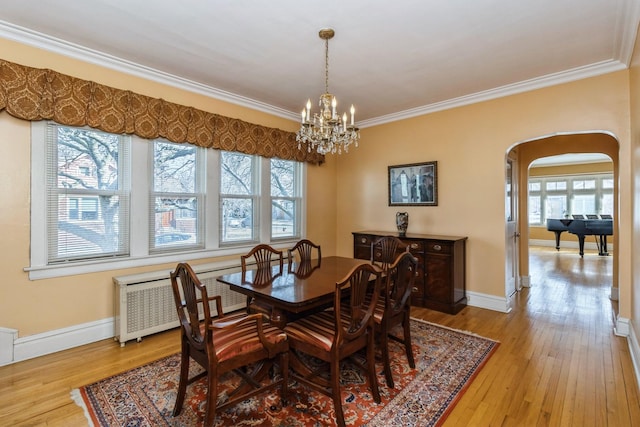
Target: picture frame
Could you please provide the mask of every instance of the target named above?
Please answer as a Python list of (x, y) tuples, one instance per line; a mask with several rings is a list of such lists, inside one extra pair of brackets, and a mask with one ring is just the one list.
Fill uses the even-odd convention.
[(438, 181), (437, 172), (437, 161), (388, 166), (388, 200), (389, 206), (438, 206), (438, 196), (437, 185)]

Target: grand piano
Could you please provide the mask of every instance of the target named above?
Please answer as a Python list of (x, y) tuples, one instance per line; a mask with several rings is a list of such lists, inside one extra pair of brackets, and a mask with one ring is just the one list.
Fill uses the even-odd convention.
[(598, 255), (604, 256), (608, 255), (607, 248), (607, 236), (613, 235), (613, 220), (609, 218), (603, 219), (604, 218), (596, 219), (594, 215), (590, 215), (585, 219), (580, 215), (574, 215), (574, 218), (552, 219), (547, 219), (547, 230), (555, 232), (556, 244), (556, 249), (559, 250), (560, 246), (560, 236), (562, 232), (567, 231), (577, 236), (579, 241), (579, 253), (582, 258), (584, 254), (584, 244), (585, 236), (590, 235), (595, 236), (598, 249)]

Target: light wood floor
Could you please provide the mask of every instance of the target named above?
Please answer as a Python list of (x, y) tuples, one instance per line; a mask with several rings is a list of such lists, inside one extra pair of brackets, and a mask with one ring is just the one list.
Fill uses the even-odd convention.
[[(445, 426), (640, 426), (640, 398), (626, 339), (613, 335), (613, 314), (616, 306), (607, 298), (611, 281), (611, 257), (600, 257), (589, 251), (582, 260), (574, 251), (564, 250), (559, 253), (551, 248), (531, 248), (531, 288), (515, 294), (515, 307), (509, 315), (468, 306), (455, 316), (424, 309), (414, 309), (413, 316), (455, 328), (470, 331), (500, 341), (501, 345), (468, 389), (446, 421)], [(108, 340), (0, 368), (0, 426), (87, 426), (83, 413), (70, 399), (70, 390), (179, 351), (177, 330), (144, 338), (141, 343), (129, 342), (124, 349), (113, 341)]]

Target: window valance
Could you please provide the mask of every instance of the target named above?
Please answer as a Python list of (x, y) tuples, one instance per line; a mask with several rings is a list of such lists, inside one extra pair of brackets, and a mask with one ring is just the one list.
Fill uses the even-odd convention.
[(87, 126), (112, 133), (134, 134), (147, 139), (164, 138), (172, 142), (187, 143), (209, 148), (253, 154), (269, 158), (273, 157), (319, 164), (324, 163), (324, 156), (317, 153), (298, 149), (294, 133), (254, 124), (166, 101), (160, 98), (153, 98), (126, 90), (122, 90), (65, 75), (52, 70), (28, 67), (0, 59), (0, 111), (5, 110), (14, 117), (30, 121), (51, 120), (68, 126)]

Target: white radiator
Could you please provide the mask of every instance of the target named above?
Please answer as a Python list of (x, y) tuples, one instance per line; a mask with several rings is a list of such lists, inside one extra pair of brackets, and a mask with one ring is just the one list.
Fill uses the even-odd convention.
[[(123, 347), (128, 340), (135, 339), (140, 341), (144, 336), (174, 328), (179, 326), (170, 280), (169, 271), (156, 271), (139, 274), (114, 277), (115, 293), (115, 338)], [(202, 283), (206, 285), (209, 295), (220, 295), (222, 299), (223, 311), (228, 312), (246, 307), (246, 296), (230, 290), (228, 286), (217, 282), (216, 277), (221, 275), (240, 271), (240, 267), (235, 261), (232, 265), (216, 264), (196, 265), (192, 266)]]

